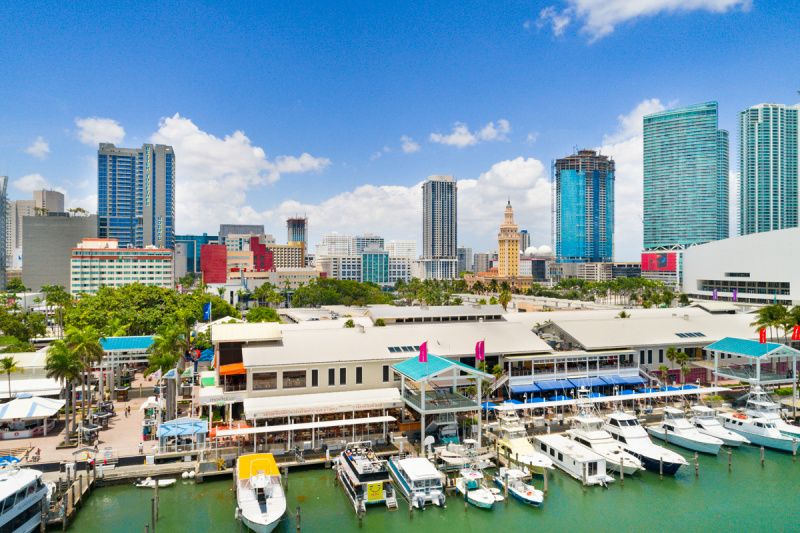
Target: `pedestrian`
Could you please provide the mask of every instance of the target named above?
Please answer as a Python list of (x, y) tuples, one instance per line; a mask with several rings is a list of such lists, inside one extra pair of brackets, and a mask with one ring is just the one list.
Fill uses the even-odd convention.
[(142, 454), (143, 452), (143, 442), (139, 442), (138, 446), (138, 450), (139, 454)]

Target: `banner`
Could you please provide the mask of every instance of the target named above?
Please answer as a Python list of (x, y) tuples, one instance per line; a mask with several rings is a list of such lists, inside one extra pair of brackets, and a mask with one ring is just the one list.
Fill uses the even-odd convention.
[(419, 362), (422, 363), (428, 363), (427, 342), (428, 341), (424, 342), (420, 345), (419, 356)]
[(203, 321), (206, 322), (210, 322), (211, 320), (211, 306), (212, 308), (211, 302), (208, 302), (204, 304), (203, 309)]
[(737, 289), (733, 289), (732, 294), (732, 298), (733, 302), (737, 302), (738, 298), (738, 291)]
[(800, 340), (800, 325), (795, 325), (793, 327), (791, 339), (792, 341), (796, 341)]
[(712, 292), (712, 299), (715, 301), (719, 300), (718, 299), (718, 293), (717, 289), (714, 289)]
[(475, 351), (476, 361), (485, 361), (485, 341), (481, 340), (476, 343), (475, 347)]
[(766, 329), (760, 329), (759, 332), (759, 342), (763, 344), (765, 344), (767, 341)]

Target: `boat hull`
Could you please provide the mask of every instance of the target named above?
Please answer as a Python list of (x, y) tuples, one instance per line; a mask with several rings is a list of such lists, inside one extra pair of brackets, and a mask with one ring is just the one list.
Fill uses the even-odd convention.
[(270, 533), (274, 531), (280, 521), (280, 519), (275, 520), (269, 523), (260, 523), (253, 520), (249, 519), (245, 516), (242, 516), (242, 521), (248, 529), (257, 533)]
[(410, 502), (413, 507), (420, 509), (424, 509), (427, 504), (431, 504), (444, 507), (445, 503), (445, 497), (443, 492), (439, 491), (432, 491), (429, 493), (413, 492), (393, 461), (388, 460), (390, 475), (395, 486), (405, 499)]
[(720, 448), (723, 443), (720, 439), (716, 439), (720, 442), (704, 442), (696, 440), (674, 433), (667, 433), (659, 428), (648, 428), (648, 433), (654, 437), (664, 441), (681, 447), (689, 450), (712, 455), (718, 455)]
[(767, 448), (788, 452), (792, 452), (796, 447), (791, 438), (779, 438), (756, 434), (731, 428), (731, 430), (747, 438), (753, 446), (763, 446)]
[(777, 429), (785, 436), (796, 439), (800, 440), (800, 427), (781, 421), (776, 422)]
[(614, 472), (619, 474), (623, 470), (625, 475), (632, 475), (640, 471), (641, 467), (631, 462), (626, 462), (623, 469), (621, 462), (616, 459), (614, 459), (604, 456), (606, 463), (606, 467), (608, 471)]
[[(535, 507), (540, 507), (543, 502), (543, 496), (542, 492), (535, 489), (528, 492), (523, 493), (510, 487), (509, 486), (508, 492), (513, 498), (527, 505)], [(495, 477), (495, 483), (500, 489), (504, 489), (504, 483), (502, 479)]]
[(661, 473), (663, 468), (663, 475), (675, 475), (678, 470), (684, 464), (675, 462), (667, 461), (662, 462), (656, 458), (646, 456), (631, 449), (626, 449), (626, 451), (639, 459), (646, 470), (657, 473)]
[(698, 431), (702, 434), (717, 438), (723, 441), (723, 445), (731, 447), (738, 447), (744, 444), (748, 444), (749, 440), (738, 434), (725, 430), (718, 432), (713, 432), (698, 427)]

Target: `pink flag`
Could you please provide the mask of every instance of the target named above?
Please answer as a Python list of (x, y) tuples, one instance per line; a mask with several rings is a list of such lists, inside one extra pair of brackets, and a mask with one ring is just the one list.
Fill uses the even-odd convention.
[(421, 344), (419, 348), (419, 362), (422, 363), (426, 363), (428, 362), (427, 341)]
[(476, 343), (475, 350), (476, 361), (485, 361), (485, 341), (481, 340)]

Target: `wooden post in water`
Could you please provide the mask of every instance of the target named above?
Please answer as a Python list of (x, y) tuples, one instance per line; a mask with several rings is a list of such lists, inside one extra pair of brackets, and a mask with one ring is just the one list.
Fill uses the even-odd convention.
[(765, 464), (765, 459), (764, 446), (761, 446), (760, 449), (760, 463), (763, 468)]
[(411, 495), (409, 495), (408, 503), (409, 509), (409, 519), (412, 519), (413, 521), (413, 505), (411, 497)]
[(729, 446), (727, 450), (728, 460), (728, 471), (731, 472), (732, 470), (732, 452), (730, 447)]
[(663, 458), (660, 457), (659, 462), (659, 471), (660, 479), (663, 479)]
[(695, 452), (694, 454), (695, 468), (695, 476), (698, 477), (699, 477), (699, 457), (698, 452)]
[(543, 469), (543, 479), (544, 477), (543, 484), (543, 491), (544, 495), (547, 495), (548, 491), (548, 470), (546, 467), (542, 467)]
[(284, 467), (283, 470), (283, 474), (285, 481), (285, 492), (288, 493), (289, 491), (289, 482), (288, 471), (288, 467)]
[(624, 457), (622, 454), (620, 457), (620, 475), (621, 485), (624, 486)]
[(67, 504), (68, 492), (64, 492), (62, 495), (62, 531), (66, 531), (67, 517)]
[(159, 517), (159, 486), (158, 479), (154, 479), (155, 485), (154, 490), (155, 510), (156, 521)]
[(505, 477), (504, 482), (504, 491), (505, 503), (508, 504), (508, 484), (509, 480), (508, 471), (506, 471), (504, 477)]
[(518, 468), (520, 463), (519, 462), (519, 454), (517, 451), (515, 454), (515, 467), (517, 467)]
[(794, 438), (792, 440), (793, 444), (792, 451), (792, 461), (795, 462), (796, 462), (797, 441), (797, 440), (798, 439)]
[(155, 498), (151, 498), (151, 532), (155, 533), (156, 529), (156, 523)]
[[(300, 506), (297, 506), (296, 511), (296, 532), (299, 533), (301, 532), (301, 510)], [(359, 523), (361, 520), (361, 516), (359, 513)]]

